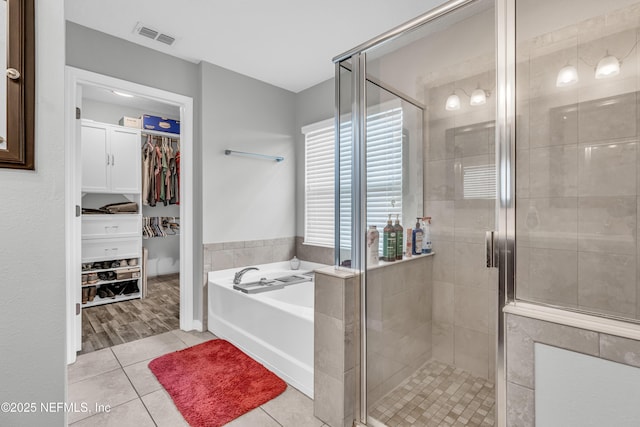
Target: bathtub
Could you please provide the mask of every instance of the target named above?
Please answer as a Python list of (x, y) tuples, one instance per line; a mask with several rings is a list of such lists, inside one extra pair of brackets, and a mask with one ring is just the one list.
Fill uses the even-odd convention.
[[(314, 281), (290, 285), (280, 289), (254, 294), (249, 294), (233, 289), (233, 277), (242, 267), (208, 273), (208, 329), (217, 336), (229, 341), (303, 393), (313, 398), (314, 318)], [(315, 270), (326, 265), (302, 261), (299, 270), (291, 270), (289, 261), (258, 265), (259, 271), (249, 271), (242, 277), (242, 283), (257, 281), (264, 277), (268, 279)]]

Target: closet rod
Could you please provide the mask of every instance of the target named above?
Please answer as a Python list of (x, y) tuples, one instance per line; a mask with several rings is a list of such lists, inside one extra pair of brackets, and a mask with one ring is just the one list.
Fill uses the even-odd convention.
[(227, 149), (225, 151), (225, 155), (237, 155), (241, 156), (261, 158), (271, 160), (275, 160), (276, 162), (280, 162), (284, 161), (284, 157), (280, 156), (274, 156), (257, 153), (254, 153), (238, 151)]
[(180, 139), (180, 134), (176, 134), (167, 132), (157, 131), (146, 129), (142, 129), (141, 132), (142, 135), (146, 135), (159, 136), (167, 137), (171, 139)]

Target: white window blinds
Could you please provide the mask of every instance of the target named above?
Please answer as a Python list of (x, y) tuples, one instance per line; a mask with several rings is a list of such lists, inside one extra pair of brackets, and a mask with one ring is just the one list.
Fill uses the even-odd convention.
[[(390, 212), (395, 220), (395, 214), (402, 215), (402, 159), (403, 153), (402, 108), (398, 107), (370, 113), (367, 118), (367, 225), (376, 225), (381, 233)], [(324, 246), (334, 247), (334, 204), (335, 148), (333, 123), (330, 120), (303, 128), (306, 144), (306, 154), (305, 243)], [(351, 182), (351, 122), (342, 122), (341, 127), (341, 155), (340, 162), (341, 214), (340, 218), (341, 246), (347, 249), (351, 247), (351, 216), (350, 212)]]
[(334, 241), (334, 185), (335, 179), (334, 175), (335, 147), (333, 120), (329, 120), (303, 129), (305, 136), (305, 228), (304, 243), (322, 246), (333, 247)]

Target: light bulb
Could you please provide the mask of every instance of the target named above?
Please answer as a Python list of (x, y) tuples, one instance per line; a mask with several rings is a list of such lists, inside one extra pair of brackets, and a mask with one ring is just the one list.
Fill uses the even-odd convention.
[(123, 97), (130, 98), (134, 97), (133, 95), (126, 93), (114, 90), (112, 92), (116, 95), (122, 96)]
[(612, 77), (618, 75), (620, 72), (620, 62), (617, 57), (611, 55), (607, 52), (606, 56), (601, 59), (596, 66), (595, 77), (597, 79)]
[(473, 106), (483, 105), (486, 104), (486, 93), (483, 89), (479, 88), (477, 88), (471, 93), (470, 100), (470, 105)]
[(460, 102), (460, 98), (454, 93), (452, 93), (446, 100), (445, 108), (448, 112), (449, 111), (459, 110), (461, 105)]
[(565, 65), (558, 73), (556, 83), (556, 87), (564, 87), (572, 85), (579, 81), (577, 70), (574, 66), (570, 65)]

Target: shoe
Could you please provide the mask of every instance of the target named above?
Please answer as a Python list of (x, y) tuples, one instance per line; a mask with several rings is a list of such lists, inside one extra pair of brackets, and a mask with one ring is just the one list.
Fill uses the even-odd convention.
[(130, 266), (134, 266), (138, 265), (138, 260), (137, 258), (133, 258), (128, 260), (128, 265)]
[(114, 292), (112, 291), (111, 286), (105, 286), (106, 296), (108, 298), (115, 299), (116, 296)]
[(87, 283), (90, 284), (94, 284), (98, 282), (99, 280), (99, 278), (97, 273), (89, 273)]
[(105, 291), (105, 286), (101, 286), (97, 288), (97, 295), (101, 298), (106, 298), (107, 296), (106, 289)]
[(124, 259), (119, 261), (119, 266), (122, 267), (127, 266), (128, 264), (127, 260)]
[(82, 288), (82, 304), (86, 304), (88, 300), (89, 292), (89, 288)]
[(135, 282), (127, 282), (127, 286), (125, 287), (124, 294), (127, 295), (128, 295), (140, 292), (139, 291), (139, 289), (137, 285), (137, 281), (133, 281)]
[(91, 269), (92, 268), (92, 264), (90, 263), (82, 263), (82, 271), (86, 271)]
[(88, 284), (88, 274), (82, 274), (81, 278), (81, 282), (83, 286), (84, 285)]
[(96, 297), (97, 290), (95, 286), (92, 286), (88, 288), (88, 301), (90, 302), (94, 301), (95, 295)]
[(111, 289), (115, 296), (116, 295), (122, 295), (124, 292), (126, 287), (126, 283), (128, 282), (121, 282), (123, 283), (111, 284)]

